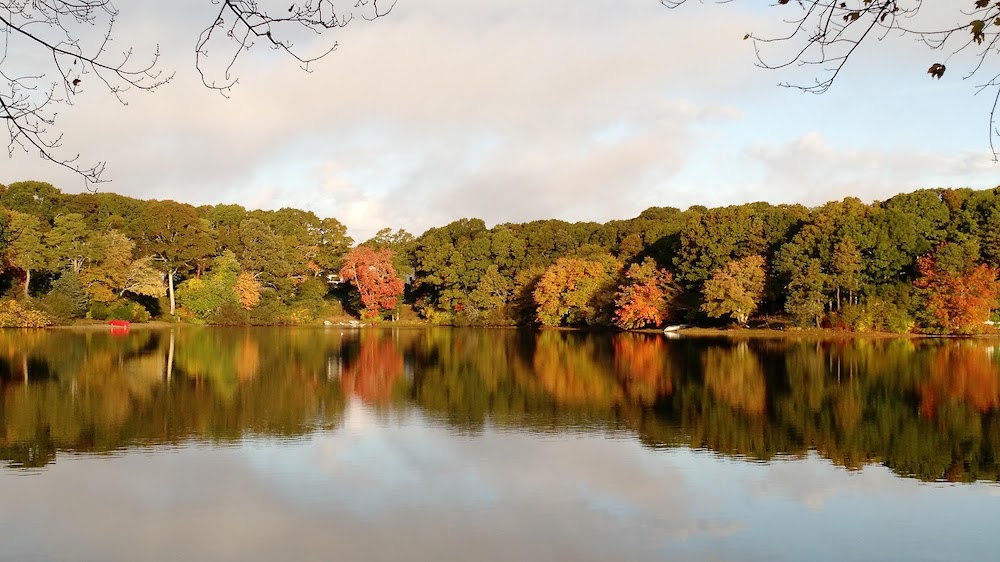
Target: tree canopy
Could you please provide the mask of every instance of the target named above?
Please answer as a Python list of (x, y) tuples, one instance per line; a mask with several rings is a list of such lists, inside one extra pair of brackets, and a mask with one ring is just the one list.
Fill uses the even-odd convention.
[(488, 226), (479, 218), (464, 218), (415, 236), (389, 227), (357, 246), (337, 219), (298, 209), (249, 210), (237, 205), (193, 206), (173, 201), (140, 200), (107, 193), (66, 194), (42, 182), (17, 182), (0, 188), (0, 301), (16, 299), (23, 318), (38, 310), (63, 323), (80, 317), (138, 319), (156, 317), (222, 324), (296, 323), (340, 319), (351, 313), (375, 321), (401, 317), (444, 325), (535, 326), (640, 329), (679, 323), (725, 326), (770, 324), (872, 331), (958, 333), (990, 331), (1000, 292), (1000, 190), (926, 189), (867, 204), (851, 197), (812, 208), (758, 202), (718, 208), (651, 208), (633, 218), (604, 223), (546, 220)]

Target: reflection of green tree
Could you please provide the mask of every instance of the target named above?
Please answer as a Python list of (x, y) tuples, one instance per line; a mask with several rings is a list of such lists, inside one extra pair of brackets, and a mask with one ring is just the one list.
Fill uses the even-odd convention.
[(651, 447), (686, 445), (757, 460), (814, 451), (847, 469), (882, 463), (900, 475), (951, 480), (1000, 479), (1000, 366), (993, 358), (990, 341), (893, 340), (861, 339), (827, 341), (695, 339), (669, 340), (646, 334), (588, 334), (554, 331), (420, 329), (352, 332), (317, 329), (192, 329), (170, 331), (136, 331), (121, 340), (102, 332), (0, 332), (0, 458), (25, 466), (43, 466), (63, 450), (100, 452), (136, 444), (174, 443), (189, 439), (234, 440), (248, 434), (294, 436), (337, 423), (346, 391), (345, 373), (392, 375), (371, 388), (380, 408), (418, 407), (432, 417), (468, 432), (491, 424), (501, 428), (533, 431), (628, 430)]
[[(167, 370), (171, 333), (139, 330), (120, 340), (105, 333), (39, 332), (0, 332), (0, 457), (22, 465), (40, 465), (52, 460), (56, 450), (107, 451), (137, 443), (173, 443), (187, 439), (237, 439), (247, 434), (301, 435), (321, 426), (333, 426), (343, 408), (343, 395), (336, 380), (328, 376), (329, 359), (339, 351), (339, 340), (320, 330), (181, 330), (173, 334), (178, 366), (169, 380)], [(22, 371), (25, 364), (31, 369), (26, 383)], [(187, 369), (192, 373), (197, 368), (198, 376), (179, 376)], [(221, 360), (214, 363), (207, 358), (210, 352)]]
[(523, 333), (512, 330), (474, 330), (462, 331), (433, 329), (421, 331), (412, 348), (414, 364), (413, 400), (423, 408), (467, 429), (479, 429), (489, 417), (499, 422), (521, 419), (529, 412), (536, 413), (553, 409), (551, 399), (536, 390), (533, 384), (518, 384), (521, 379), (516, 373), (530, 373), (530, 349), (535, 337), (525, 338)]

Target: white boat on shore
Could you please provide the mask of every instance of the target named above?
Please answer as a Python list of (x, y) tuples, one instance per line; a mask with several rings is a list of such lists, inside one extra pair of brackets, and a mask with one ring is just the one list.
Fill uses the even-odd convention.
[(682, 329), (690, 327), (690, 325), (684, 324), (678, 324), (674, 325), (670, 325), (663, 328), (663, 333), (674, 333), (679, 331)]

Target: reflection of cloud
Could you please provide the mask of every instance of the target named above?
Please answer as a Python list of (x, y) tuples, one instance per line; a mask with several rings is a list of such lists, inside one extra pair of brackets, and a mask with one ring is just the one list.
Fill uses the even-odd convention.
[[(806, 458), (811, 462), (805, 463), (798, 461), (780, 461), (768, 464), (765, 473), (754, 483), (753, 494), (763, 497), (783, 497), (798, 502), (813, 511), (819, 511), (825, 508), (829, 499), (846, 495), (890, 494), (894, 492), (896, 487), (891, 484), (899, 479), (887, 467), (870, 465), (858, 470), (847, 471), (839, 467), (833, 467), (832, 463), (811, 452)], [(838, 471), (844, 471), (845, 478), (829, 478), (829, 472), (831, 468)]]
[[(894, 477), (882, 468), (848, 473), (813, 455), (796, 462), (746, 463), (713, 454), (682, 449), (653, 451), (630, 440), (594, 435), (539, 435), (486, 432), (474, 439), (464, 438), (418, 419), (391, 418), (297, 441), (248, 441), (238, 448), (187, 446), (171, 450), (132, 450), (113, 457), (64, 457), (46, 470), (27, 476), (0, 469), (0, 535), (4, 542), (2, 557), (15, 559), (178, 560), (584, 560), (796, 560), (852, 556), (843, 550), (846, 541), (865, 547), (864, 553), (904, 558), (954, 558), (957, 543), (969, 559), (983, 559), (996, 550), (989, 542), (996, 485), (932, 486)], [(817, 492), (827, 500), (798, 510), (799, 498), (811, 503)]]

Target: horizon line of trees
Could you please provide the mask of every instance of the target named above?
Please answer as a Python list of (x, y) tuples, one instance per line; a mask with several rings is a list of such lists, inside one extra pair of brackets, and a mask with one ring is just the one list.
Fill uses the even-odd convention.
[(27, 181), (0, 186), (0, 326), (38, 326), (80, 318), (141, 320), (162, 317), (217, 324), (267, 324), (308, 322), (352, 314), (374, 321), (412, 311), (428, 323), (448, 325), (534, 325), (632, 329), (658, 327), (666, 323), (792, 325), (889, 332), (976, 333), (987, 330), (1000, 294), (1000, 190), (924, 189), (868, 204), (851, 197), (812, 208), (759, 202), (725, 207), (651, 207), (634, 218), (603, 223), (548, 220), (487, 226), (480, 218), (464, 218), (415, 236), (403, 230), (386, 229), (356, 246), (341, 222), (299, 209), (253, 210), (230, 204), (195, 206), (172, 201), (141, 200), (110, 193), (65, 194), (45, 182)]

